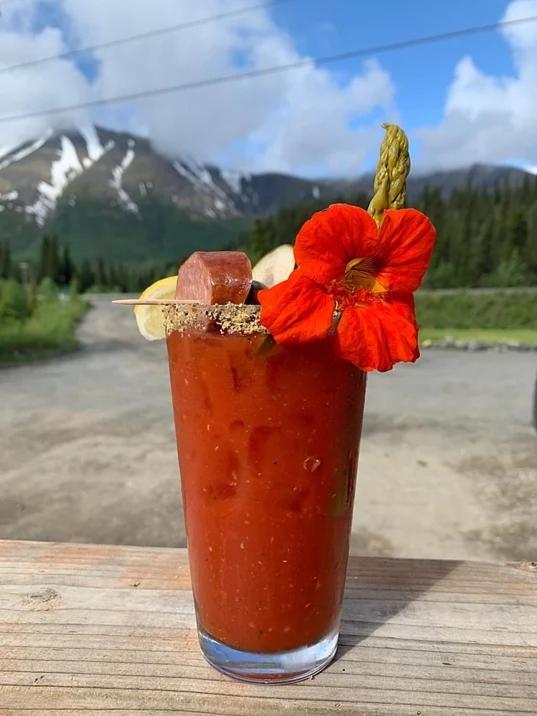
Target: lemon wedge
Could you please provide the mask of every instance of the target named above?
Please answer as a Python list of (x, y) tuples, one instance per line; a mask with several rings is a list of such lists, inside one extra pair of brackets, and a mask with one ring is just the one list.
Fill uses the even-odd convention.
[[(165, 330), (161, 306), (157, 305), (135, 305), (134, 312), (138, 329), (142, 336), (149, 341), (159, 340), (165, 338)], [(141, 300), (146, 299), (174, 299), (176, 293), (177, 275), (173, 275), (159, 280), (154, 283), (144, 290), (140, 297)]]
[(295, 266), (293, 247), (287, 244), (284, 244), (277, 247), (265, 255), (253, 268), (253, 279), (260, 282), (269, 288), (277, 284), (286, 280), (292, 272)]

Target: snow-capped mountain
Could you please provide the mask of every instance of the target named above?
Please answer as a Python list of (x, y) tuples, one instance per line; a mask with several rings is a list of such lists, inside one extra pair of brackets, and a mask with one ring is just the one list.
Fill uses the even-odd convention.
[[(250, 173), (224, 170), (183, 157), (170, 159), (157, 152), (147, 139), (98, 127), (85, 127), (75, 131), (46, 134), (21, 146), (0, 148), (0, 241), (8, 240), (15, 255), (21, 258), (35, 256), (43, 232), (56, 232), (77, 259), (103, 257), (110, 260), (140, 262), (161, 259), (174, 261), (196, 249), (216, 249), (235, 242), (252, 217), (269, 214), (285, 206), (316, 201), (324, 205), (338, 198), (354, 197), (360, 192), (370, 196), (372, 185), (371, 175), (352, 180), (311, 180), (279, 173)], [(475, 187), (493, 187), (498, 181), (519, 184), (527, 174), (521, 170), (503, 167), (477, 166), (465, 170), (442, 172), (409, 179), (409, 192), (411, 203), (425, 184), (440, 187), (445, 193), (470, 182)]]
[(254, 175), (235, 171), (226, 171), (185, 158), (169, 159), (156, 152), (148, 140), (124, 133), (118, 133), (96, 127), (87, 127), (77, 131), (54, 135), (50, 132), (32, 142), (0, 152), (0, 212), (10, 207), (43, 227), (61, 198), (74, 206), (80, 197), (99, 199), (126, 212), (139, 214), (141, 201), (150, 197), (170, 203), (192, 216), (216, 219), (265, 213), (291, 201), (308, 200), (333, 193), (333, 188), (323, 183), (277, 174)]

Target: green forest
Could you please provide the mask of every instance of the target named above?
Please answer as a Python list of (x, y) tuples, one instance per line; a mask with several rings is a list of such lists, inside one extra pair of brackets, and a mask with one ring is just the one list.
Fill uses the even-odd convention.
[[(537, 285), (537, 180), (528, 176), (520, 187), (514, 188), (508, 186), (498, 187), (492, 192), (469, 188), (454, 190), (448, 198), (444, 198), (440, 190), (425, 188), (414, 205), (430, 217), (437, 229), (438, 239), (424, 286), (430, 288), (507, 287)], [(255, 220), (249, 234), (244, 237), (241, 245), (254, 261), (281, 243), (291, 243), (301, 225), (315, 211), (323, 209), (324, 205), (317, 203), (281, 209), (275, 216)], [(350, 202), (366, 208), (370, 199), (364, 194), (353, 198)]]
[[(456, 190), (446, 199), (439, 190), (425, 188), (415, 205), (431, 217), (438, 230), (438, 240), (424, 288), (435, 289), (456, 288), (463, 289), (451, 293), (423, 291), (417, 294), (417, 311), (422, 330), (422, 340), (442, 342), (448, 334), (455, 340), (477, 340), (483, 343), (513, 342), (536, 345), (535, 316), (537, 312), (537, 291), (504, 292), (500, 289), (510, 287), (529, 287), (537, 285), (537, 181), (529, 178), (517, 189), (504, 186), (490, 192), (468, 188)], [(144, 263), (74, 260), (69, 243), (62, 240), (62, 235), (53, 233), (41, 237), (38, 254), (32, 261), (14, 258), (8, 241), (0, 242), (0, 364), (31, 360), (74, 349), (79, 345), (74, 329), (90, 304), (79, 295), (88, 292), (139, 292), (158, 278), (174, 274), (182, 257), (178, 251), (177, 263)], [(273, 216), (254, 220), (249, 229), (231, 240), (224, 232), (220, 248), (244, 249), (254, 263), (278, 244), (292, 243), (301, 225), (316, 211), (324, 208), (325, 204), (317, 202), (282, 209)], [(464, 288), (491, 287), (500, 290), (469, 294)], [(365, 208), (369, 197), (360, 194), (350, 200)]]
[[(520, 187), (498, 186), (492, 191), (469, 187), (454, 190), (448, 198), (439, 190), (425, 187), (414, 205), (429, 216), (437, 228), (438, 240), (424, 285), (428, 288), (509, 287), (537, 285), (537, 180), (528, 175)], [(0, 242), (0, 278), (13, 278), (22, 282), (38, 285), (45, 277), (60, 286), (68, 286), (75, 279), (80, 292), (91, 291), (138, 292), (157, 278), (175, 273), (180, 260), (186, 258), (179, 248), (176, 263), (138, 264), (128, 261), (84, 260), (76, 262), (72, 259), (69, 245), (62, 235), (53, 234), (42, 237), (38, 256), (32, 261), (14, 261), (8, 241)], [(230, 239), (229, 232), (223, 232), (221, 248), (234, 248), (246, 251), (254, 263), (278, 244), (292, 243), (301, 225), (315, 211), (325, 208), (326, 203), (314, 202), (281, 209), (273, 216), (255, 219), (249, 229)], [(349, 201), (365, 208), (370, 197), (362, 195), (334, 200)], [(215, 249), (213, 245), (201, 248)]]
[(62, 245), (60, 238), (55, 234), (43, 236), (39, 248), (39, 254), (35, 261), (17, 261), (13, 259), (9, 242), (0, 243), (0, 279), (14, 279), (25, 284), (39, 286), (45, 279), (49, 279), (59, 287), (68, 287), (74, 284), (77, 292), (138, 292), (159, 278), (177, 272), (177, 266), (162, 264), (149, 265), (145, 264), (139, 266), (128, 263), (112, 263), (100, 258), (93, 262), (86, 260), (74, 262), (68, 245)]

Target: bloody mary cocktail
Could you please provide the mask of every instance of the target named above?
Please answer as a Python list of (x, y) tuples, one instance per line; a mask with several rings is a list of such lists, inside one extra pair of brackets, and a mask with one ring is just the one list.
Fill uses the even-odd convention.
[(328, 341), (285, 347), (277, 346), (266, 333), (223, 333), (197, 326), (175, 330), (172, 322), (167, 339), (173, 401), (192, 582), (202, 649), (213, 666), (239, 677), (258, 680), (293, 680), (317, 671), (332, 658), (337, 640), (342, 598), (344, 587), (365, 387), (365, 373), (335, 356)]
[(167, 339), (188, 546), (200, 644), (207, 661), (225, 673), (244, 680), (290, 682), (312, 675), (329, 663), (336, 650), (346, 568), (367, 370), (389, 371), (398, 361), (415, 362), (420, 355), (413, 295), (425, 273), (435, 241), (435, 229), (424, 214), (406, 207), (406, 179), (410, 166), (407, 137), (400, 127), (388, 123), (375, 176), (374, 195), (367, 210), (340, 202), (313, 214), (299, 229), (293, 246), (279, 245), (252, 268), (248, 256), (241, 251), (195, 252), (180, 265), (177, 275), (157, 280), (133, 303), (138, 329), (149, 340)]

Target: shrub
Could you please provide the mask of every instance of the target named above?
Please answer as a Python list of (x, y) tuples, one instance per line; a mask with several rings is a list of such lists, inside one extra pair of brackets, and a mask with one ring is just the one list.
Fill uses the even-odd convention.
[(22, 321), (28, 318), (30, 314), (30, 308), (27, 293), (24, 287), (12, 278), (1, 282), (0, 287), (0, 320), (7, 321)]

